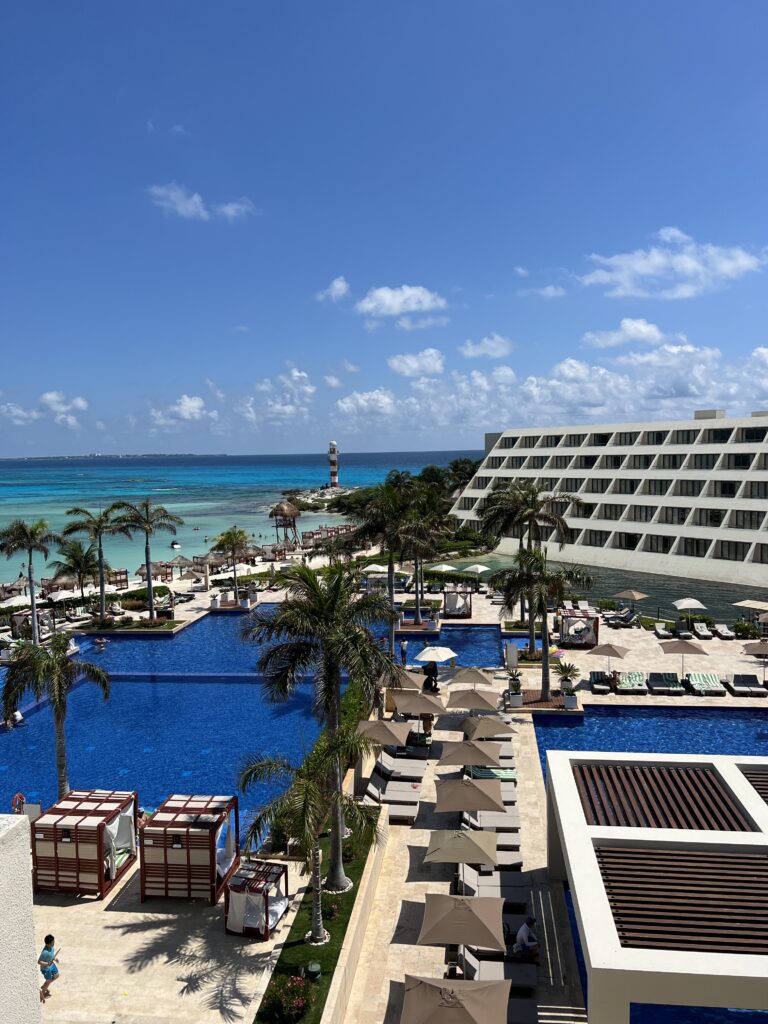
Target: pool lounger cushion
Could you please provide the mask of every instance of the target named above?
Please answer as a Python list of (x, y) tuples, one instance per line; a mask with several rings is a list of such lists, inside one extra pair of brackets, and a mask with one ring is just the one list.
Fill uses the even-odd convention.
[(646, 694), (648, 691), (645, 681), (644, 673), (639, 671), (621, 672), (616, 688), (616, 693), (633, 694)]
[(484, 981), (511, 980), (515, 988), (533, 990), (536, 986), (538, 978), (537, 965), (516, 959), (503, 960), (497, 952), (489, 950), (490, 958), (482, 956), (482, 948), (465, 946), (459, 958), (459, 962), (463, 969), (465, 978)]
[(695, 694), (699, 696), (725, 696), (726, 690), (720, 681), (719, 676), (715, 673), (688, 673), (688, 681), (689, 689)]
[(502, 767), (498, 768), (481, 766), (467, 766), (465, 770), (470, 778), (481, 779), (498, 779), (502, 781), (517, 783), (517, 770), (514, 768)]
[(716, 624), (712, 627), (714, 633), (719, 639), (726, 640), (732, 640), (736, 638), (736, 634), (725, 624), (722, 623)]
[(650, 672), (647, 683), (649, 691), (653, 694), (662, 695), (678, 695), (686, 693), (685, 688), (679, 679), (677, 673), (665, 672)]
[(768, 697), (768, 691), (760, 683), (755, 675), (749, 674), (734, 674), (733, 677), (726, 677), (723, 681), (726, 687), (734, 696), (763, 698)]
[(608, 694), (611, 690), (609, 677), (605, 671), (590, 671), (589, 676), (589, 681), (593, 694)]

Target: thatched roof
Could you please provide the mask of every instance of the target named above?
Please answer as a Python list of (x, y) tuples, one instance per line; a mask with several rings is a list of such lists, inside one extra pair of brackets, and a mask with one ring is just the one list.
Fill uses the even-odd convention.
[(183, 555), (178, 555), (171, 559), (167, 564), (179, 567), (187, 567), (192, 566), (195, 564), (193, 560)]
[(270, 518), (276, 517), (289, 518), (297, 518), (301, 516), (301, 512), (296, 507), (286, 500), (283, 500), (271, 509), (269, 514)]

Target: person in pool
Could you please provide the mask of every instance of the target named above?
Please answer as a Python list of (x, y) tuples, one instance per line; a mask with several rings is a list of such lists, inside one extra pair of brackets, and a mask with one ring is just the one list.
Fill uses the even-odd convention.
[(41, 1003), (50, 996), (50, 985), (59, 978), (59, 973), (55, 948), (55, 941), (53, 935), (47, 934), (44, 939), (45, 944), (38, 959), (38, 964), (45, 981), (40, 992)]

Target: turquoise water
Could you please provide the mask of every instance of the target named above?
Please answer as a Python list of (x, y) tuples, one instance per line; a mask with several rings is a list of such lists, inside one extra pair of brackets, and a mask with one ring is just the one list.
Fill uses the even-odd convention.
[[(204, 542), (235, 523), (254, 535), (255, 542), (274, 540), (274, 530), (267, 514), (286, 488), (318, 488), (328, 482), (328, 463), (326, 454), (279, 456), (197, 456), (0, 460), (0, 528), (16, 517), (32, 520), (44, 518), (55, 532), (65, 526), (67, 508), (78, 505), (93, 509), (105, 507), (117, 499), (136, 500), (149, 497), (185, 519), (175, 538), (182, 544), (177, 553), (170, 548), (171, 534), (160, 534), (153, 542), (153, 558), (161, 560), (180, 552), (188, 556), (207, 551), (211, 544)], [(442, 452), (341, 453), (340, 460), (340, 482), (342, 486), (367, 486), (380, 482), (393, 467), (417, 473), (427, 464), (447, 465), (453, 458), (481, 456), (480, 452), (452, 451)], [(132, 573), (143, 561), (143, 539), (112, 538), (104, 542), (107, 558), (115, 568), (126, 568)], [(321, 524), (341, 521), (336, 517), (303, 512), (299, 522), (300, 529), (312, 529)], [(0, 563), (0, 581), (17, 577), (23, 556)], [(39, 578), (44, 564), (38, 558), (36, 573)]]

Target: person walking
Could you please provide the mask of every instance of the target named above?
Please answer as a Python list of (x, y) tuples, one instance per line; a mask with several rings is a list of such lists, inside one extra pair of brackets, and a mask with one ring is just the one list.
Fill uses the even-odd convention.
[(38, 958), (38, 964), (44, 979), (44, 983), (40, 991), (40, 999), (42, 1003), (51, 995), (50, 988), (51, 984), (59, 978), (59, 970), (57, 965), (58, 959), (58, 955), (55, 949), (55, 940), (53, 934), (47, 934), (44, 939), (44, 946)]
[(406, 638), (402, 638), (400, 641), (400, 650), (401, 666), (406, 667), (407, 657), (408, 642)]

